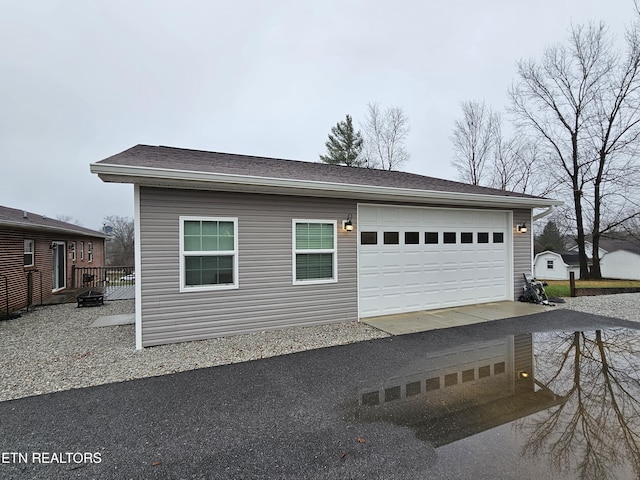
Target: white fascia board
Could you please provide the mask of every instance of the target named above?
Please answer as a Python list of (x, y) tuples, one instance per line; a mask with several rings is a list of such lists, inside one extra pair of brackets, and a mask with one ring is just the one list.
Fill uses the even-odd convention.
[(474, 205), (481, 204), (495, 206), (521, 207), (525, 208), (546, 207), (553, 205), (563, 205), (561, 201), (548, 199), (441, 191), (367, 185), (359, 185), (307, 180), (275, 178), (233, 174), (224, 174), (205, 172), (103, 164), (90, 164), (91, 172), (100, 176), (103, 181), (145, 185), (145, 180), (206, 184), (213, 188), (217, 186), (235, 187), (263, 187), (286, 190), (292, 195), (305, 193), (310, 196), (314, 192), (323, 196), (330, 195), (351, 198), (423, 202), (427, 201), (461, 205)]

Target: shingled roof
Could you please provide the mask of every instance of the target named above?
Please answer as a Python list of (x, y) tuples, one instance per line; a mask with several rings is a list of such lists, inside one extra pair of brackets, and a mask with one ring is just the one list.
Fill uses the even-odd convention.
[(86, 236), (105, 238), (103, 233), (79, 226), (47, 217), (43, 215), (12, 208), (0, 206), (0, 225), (10, 227), (14, 227), (23, 228), (31, 230), (43, 230), (64, 233), (80, 234)]
[[(554, 253), (558, 253), (562, 258), (565, 263), (570, 266), (580, 266), (579, 255), (577, 252), (569, 251), (554, 251)], [(592, 264), (591, 260), (589, 260), (588, 264)]]
[[(167, 172), (201, 174), (201, 179), (225, 176), (226, 180), (235, 178), (239, 184), (243, 178), (270, 180), (283, 180), (308, 186), (312, 184), (330, 186), (341, 186), (344, 192), (360, 187), (412, 191), (414, 196), (422, 192), (444, 192), (456, 194), (469, 194), (535, 201), (547, 205), (557, 204), (560, 202), (515, 192), (511, 192), (404, 172), (333, 165), (322, 163), (280, 159), (160, 146), (137, 145), (120, 153), (95, 163), (91, 167), (93, 173), (97, 173), (103, 180), (149, 184), (152, 177), (168, 179)], [(190, 176), (191, 181), (197, 181), (198, 177)]]
[(638, 241), (605, 237), (601, 237), (599, 244), (600, 248), (608, 252), (611, 252), (623, 250), (633, 253), (640, 254), (640, 245)]

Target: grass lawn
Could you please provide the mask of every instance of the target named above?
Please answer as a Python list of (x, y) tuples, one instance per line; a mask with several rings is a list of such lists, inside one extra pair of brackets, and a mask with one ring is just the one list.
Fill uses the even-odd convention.
[[(613, 280), (605, 279), (603, 280), (576, 280), (576, 288), (610, 288), (633, 287), (640, 287), (640, 281), (628, 280)], [(545, 287), (545, 291), (549, 297), (570, 297), (570, 286), (568, 280), (547, 280), (548, 286)]]

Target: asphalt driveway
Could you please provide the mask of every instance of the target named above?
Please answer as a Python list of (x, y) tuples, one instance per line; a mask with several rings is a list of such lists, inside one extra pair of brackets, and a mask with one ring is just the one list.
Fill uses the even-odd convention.
[(637, 329), (638, 323), (558, 309), (551, 312), (475, 325), (406, 335), (302, 352), (265, 359), (19, 399), (0, 403), (0, 478), (266, 478), (270, 479), (295, 478), (387, 478), (391, 479), (432, 478), (576, 478), (554, 470), (552, 462), (523, 458), (517, 449), (513, 431), (499, 425), (441, 447), (419, 438), (414, 427), (389, 420), (371, 421), (358, 414), (362, 389), (397, 377), (426, 352), (455, 351), (455, 347), (523, 333), (555, 330), (570, 331), (617, 327)]

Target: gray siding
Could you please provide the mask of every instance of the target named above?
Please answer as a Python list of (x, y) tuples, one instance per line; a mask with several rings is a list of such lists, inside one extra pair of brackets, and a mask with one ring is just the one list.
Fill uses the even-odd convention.
[[(142, 344), (146, 346), (194, 340), (294, 326), (343, 322), (357, 320), (357, 202), (353, 200), (317, 198), (140, 187), (140, 219)], [(198, 292), (180, 292), (179, 216), (238, 217), (238, 253), (239, 289)], [(338, 224), (338, 282), (329, 284), (292, 285), (292, 223), (293, 219), (335, 220)], [(514, 300), (522, 294), (522, 274), (531, 272), (531, 209), (513, 210), (513, 256)], [(352, 232), (342, 232), (341, 223), (351, 213), (356, 229)], [(515, 226), (525, 220), (530, 230), (525, 234), (515, 233)]]
[[(514, 300), (516, 300), (522, 295), (524, 283), (523, 273), (531, 274), (532, 270), (532, 264), (533, 260), (532, 253), (532, 237), (533, 233), (532, 216), (532, 211), (529, 209), (519, 209), (513, 211), (513, 254), (514, 268), (513, 272), (514, 276)], [(518, 233), (515, 227), (525, 221), (528, 228), (527, 233)]]
[[(357, 226), (356, 202), (351, 200), (292, 197), (270, 195), (163, 189), (141, 187), (140, 191), (142, 346), (202, 339), (293, 326), (352, 321), (357, 320), (357, 259), (356, 251), (357, 232), (342, 232), (341, 223), (350, 212)], [(239, 289), (199, 292), (179, 292), (179, 216), (238, 217), (238, 253)], [(338, 282), (329, 284), (292, 285), (292, 222), (293, 218), (332, 220), (338, 221)]]

